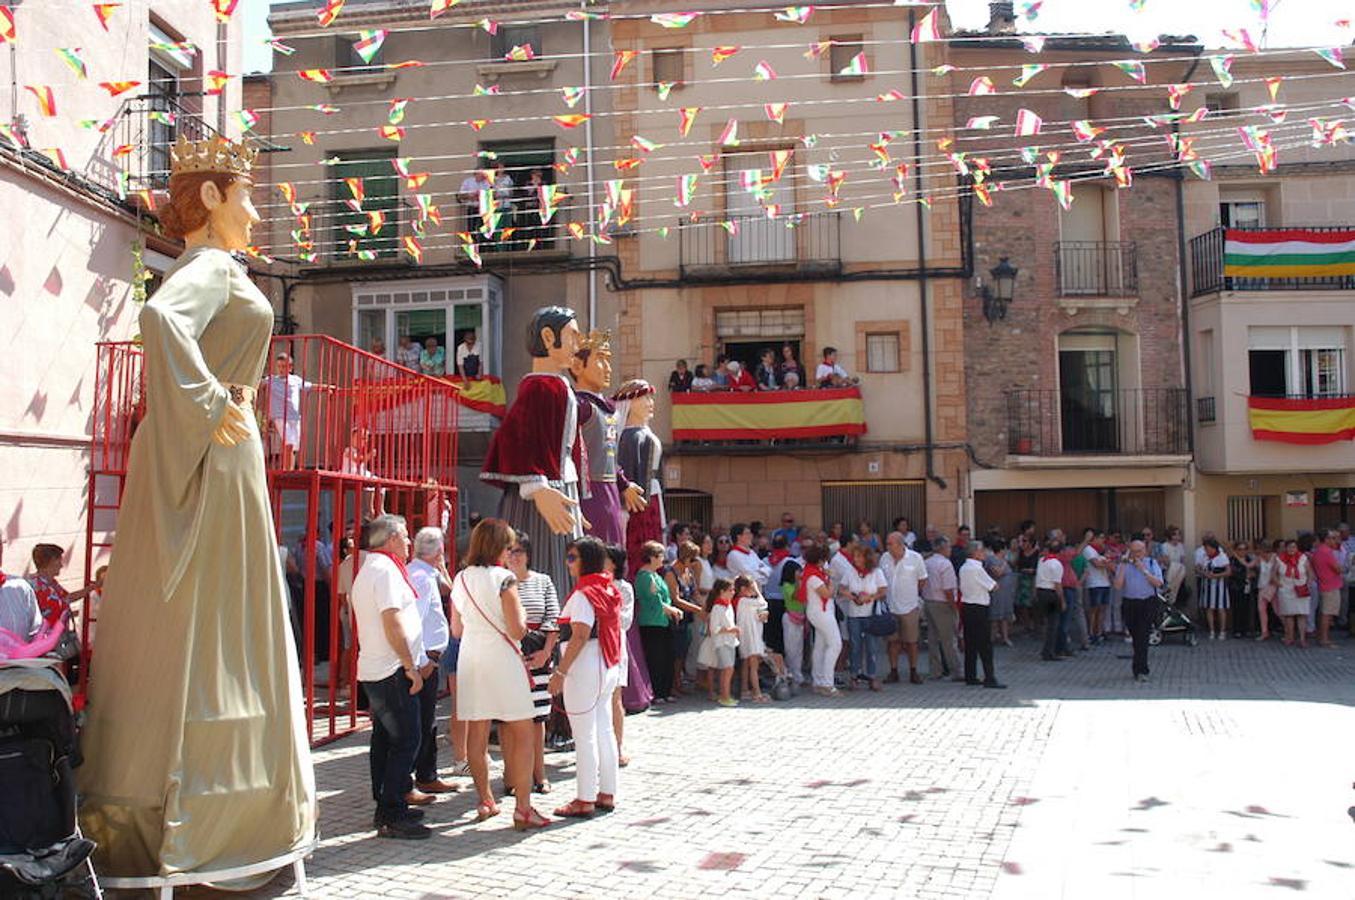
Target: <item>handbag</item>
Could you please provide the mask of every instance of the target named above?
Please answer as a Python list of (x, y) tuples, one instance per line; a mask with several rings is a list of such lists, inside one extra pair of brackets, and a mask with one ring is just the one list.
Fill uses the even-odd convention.
[(883, 638), (893, 636), (897, 629), (897, 621), (892, 613), (887, 608), (881, 609), (885, 601), (877, 600), (873, 603), (871, 615), (867, 618), (864, 626), (866, 633), (872, 636)]

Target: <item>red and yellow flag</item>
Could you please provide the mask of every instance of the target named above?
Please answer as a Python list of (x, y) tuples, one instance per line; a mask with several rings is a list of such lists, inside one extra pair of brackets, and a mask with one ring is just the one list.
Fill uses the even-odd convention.
[(26, 85), (25, 89), (32, 93), (38, 102), (43, 117), (55, 117), (57, 113), (55, 100), (52, 87), (44, 85)]
[(816, 390), (780, 391), (745, 393), (689, 393), (672, 395), (672, 432), (674, 440), (762, 440), (776, 438), (804, 438), (854, 436), (867, 433), (863, 402), (859, 389), (853, 387)]
[(116, 97), (139, 86), (142, 83), (138, 81), (112, 81), (110, 82), (100, 82), (99, 86), (107, 91), (110, 97)]
[(17, 34), (13, 9), (7, 6), (0, 6), (0, 43), (17, 43)]
[(97, 3), (93, 5), (93, 9), (101, 25), (106, 32), (109, 32), (109, 22), (114, 11), (121, 7), (122, 3)]
[(1250, 423), (1254, 439), (1304, 445), (1317, 445), (1355, 439), (1355, 397), (1341, 397), (1301, 399), (1258, 397), (1248, 397)]

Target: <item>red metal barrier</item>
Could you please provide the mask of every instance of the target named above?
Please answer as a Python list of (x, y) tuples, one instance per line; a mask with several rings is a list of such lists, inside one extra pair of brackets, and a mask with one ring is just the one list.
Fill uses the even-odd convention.
[[(405, 515), (412, 531), (427, 523), (447, 529), (450, 565), (456, 502), (458, 387), (447, 381), (424, 376), (324, 335), (275, 336), (269, 355), (269, 371), (260, 384), (255, 409), (263, 442), (277, 541), (288, 550), (287, 576), (312, 742), (317, 747), (357, 728), (356, 634), (345, 649), (338, 583), (338, 549), (344, 536), (356, 538), (362, 521), (380, 510)], [(87, 523), (86, 580), (111, 552), (132, 437), (146, 407), (141, 347), (133, 342), (99, 343)], [(84, 655), (80, 691), (85, 692), (94, 648), (90, 627), (97, 618), (82, 616)]]

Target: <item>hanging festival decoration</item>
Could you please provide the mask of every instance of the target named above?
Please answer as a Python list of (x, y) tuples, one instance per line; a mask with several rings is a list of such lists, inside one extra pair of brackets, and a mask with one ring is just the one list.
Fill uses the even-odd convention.
[(289, 45), (283, 41), (278, 39), (268, 39), (263, 42), (270, 46), (275, 52), (288, 57), (292, 55), (296, 52), (296, 48)]
[(55, 51), (65, 64), (74, 71), (78, 78), (82, 80), (87, 79), (87, 70), (86, 65), (80, 55), (81, 48), (78, 47), (74, 48), (56, 48)]
[(737, 118), (730, 118), (717, 141), (720, 146), (736, 146), (740, 143), (737, 136), (738, 122)]
[(1317, 55), (1336, 68), (1344, 70), (1346, 67), (1344, 63), (1342, 49), (1339, 47), (1332, 47), (1328, 48), (1315, 48), (1314, 51)]
[(768, 81), (775, 80), (777, 76), (771, 65), (764, 60), (757, 63), (754, 69), (753, 77), (755, 81)]
[(406, 133), (406, 128), (399, 126), (395, 126), (388, 125), (380, 126), (377, 130), (379, 136), (385, 139), (398, 142), (402, 140)]
[(1214, 55), (1209, 57), (1209, 61), (1217, 79), (1222, 87), (1226, 89), (1232, 86), (1234, 80), (1230, 70), (1234, 59), (1234, 55), (1229, 54), (1225, 55)]
[(807, 59), (818, 59), (832, 47), (832, 40), (825, 40), (811, 44), (808, 50), (801, 54)]
[(1112, 61), (1111, 64), (1135, 81), (1141, 84), (1146, 84), (1146, 68), (1142, 62), (1135, 60), (1127, 60), (1125, 61)]
[(223, 23), (229, 22), (238, 4), (239, 0), (211, 0), (214, 13), (218, 22)]
[(394, 98), (389, 101), (388, 112), (388, 124), (393, 125), (398, 125), (402, 123), (405, 117), (408, 104), (412, 102), (412, 98)]
[(551, 117), (557, 124), (563, 128), (575, 128), (592, 118), (591, 114), (565, 114)]
[(375, 29), (373, 30), (362, 30), (358, 32), (360, 39), (353, 44), (353, 51), (367, 64), (371, 64), (383, 45), (389, 32), (384, 29)]
[(323, 68), (314, 68), (312, 69), (305, 69), (297, 71), (298, 77), (302, 80), (317, 83), (329, 83), (333, 81), (333, 76), (330, 70)]
[(667, 100), (672, 90), (678, 83), (672, 82), (661, 81), (656, 84), (656, 92), (659, 100), (663, 102)]
[(848, 77), (863, 76), (869, 73), (869, 68), (865, 52), (863, 51), (853, 56), (846, 66), (841, 69), (837, 74), (842, 77)]
[(587, 87), (561, 87), (562, 97), (568, 108), (573, 109), (584, 96), (587, 90)]
[(429, 18), (432, 20), (437, 18), (458, 4), (461, 0), (431, 0)]
[(57, 113), (55, 97), (51, 87), (44, 85), (25, 85), (25, 89), (33, 94), (38, 103), (41, 115), (48, 118), (55, 117)]
[(1022, 108), (1018, 110), (1016, 120), (1015, 135), (1021, 137), (1037, 135), (1041, 133), (1043, 123), (1041, 117), (1029, 109)]
[(717, 66), (737, 54), (742, 49), (737, 44), (730, 46), (717, 46), (711, 50), (712, 65)]
[(17, 32), (13, 8), (6, 6), (0, 6), (0, 44), (13, 44), (17, 43)]
[(764, 111), (767, 119), (778, 124), (784, 124), (784, 118), (786, 111), (789, 106), (789, 102), (781, 102), (779, 103), (770, 103), (764, 104)]
[(910, 42), (914, 44), (937, 41), (943, 39), (938, 18), (938, 9), (934, 7), (920, 20), (914, 26), (910, 34)]
[(679, 114), (679, 124), (678, 129), (680, 136), (685, 137), (688, 135), (697, 115), (702, 108), (700, 107), (683, 107), (678, 110)]
[(1013, 80), (1012, 85), (1019, 88), (1023, 87), (1036, 76), (1051, 67), (1045, 64), (1026, 64), (1021, 66), (1021, 74)]
[(990, 77), (986, 76), (978, 76), (972, 80), (967, 91), (968, 96), (977, 96), (990, 95), (996, 93), (996, 89), (994, 83)]
[(231, 76), (226, 72), (218, 70), (208, 70), (204, 76), (204, 85), (205, 93), (209, 96), (218, 96), (223, 93), (228, 83)]
[(677, 29), (684, 28), (703, 15), (701, 12), (686, 12), (682, 13), (661, 13), (652, 15), (649, 20), (655, 24), (668, 29)]
[(613, 64), (610, 73), (610, 80), (615, 81), (628, 64), (638, 56), (638, 51), (630, 50), (620, 50), (615, 52)]
[(321, 27), (328, 27), (338, 17), (344, 6), (346, 0), (326, 0), (326, 4), (322, 9), (317, 12), (317, 18)]
[(814, 10), (814, 6), (790, 6), (781, 11), (773, 13), (775, 20), (803, 26), (810, 18)]

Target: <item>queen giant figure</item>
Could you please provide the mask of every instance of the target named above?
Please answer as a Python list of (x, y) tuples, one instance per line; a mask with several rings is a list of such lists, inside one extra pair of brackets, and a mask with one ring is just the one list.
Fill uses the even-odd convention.
[(173, 146), (169, 204), (160, 218), (167, 235), (184, 238), (186, 249), (140, 314), (148, 409), (132, 442), (114, 552), (105, 585), (80, 776), (83, 832), (99, 844), (95, 863), (102, 874), (148, 878), (256, 867), (300, 851), (314, 842), (315, 790), (303, 719), (305, 712), (253, 401), (266, 364), (274, 318), (271, 306), (231, 254), (247, 247), (258, 216), (250, 200), (253, 150), (216, 138)]

